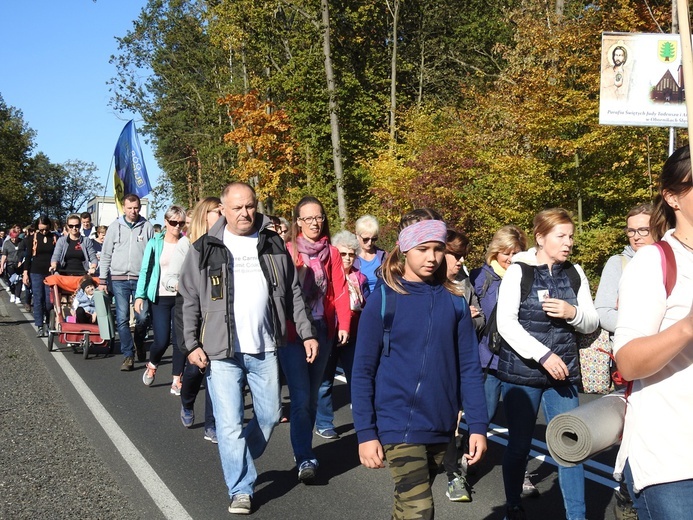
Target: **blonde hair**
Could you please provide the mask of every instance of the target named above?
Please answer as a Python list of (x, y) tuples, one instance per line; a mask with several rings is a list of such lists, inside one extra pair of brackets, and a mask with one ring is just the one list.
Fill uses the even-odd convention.
[(216, 197), (207, 197), (197, 203), (193, 210), (188, 233), (188, 238), (191, 244), (208, 232), (207, 227), (207, 213), (210, 211), (218, 210), (221, 204), (221, 200)]
[[(400, 294), (408, 294), (402, 283), (406, 258), (397, 244), (383, 262), (380, 268), (382, 279), (391, 289)], [(400, 220), (398, 228), (399, 233), (405, 228), (418, 222), (426, 220), (443, 220), (442, 216), (435, 210), (428, 208), (416, 209), (404, 215)], [(447, 278), (447, 267), (444, 255), (442, 261), (437, 270), (433, 273), (433, 277), (436, 282), (442, 285), (450, 292), (455, 295), (462, 296), (463, 292), (461, 288)]]
[(518, 227), (513, 225), (506, 225), (497, 230), (488, 246), (485, 258), (487, 265), (497, 258), (498, 254), (509, 250), (513, 250), (519, 248), (521, 252), (527, 250), (527, 236), (525, 232)]

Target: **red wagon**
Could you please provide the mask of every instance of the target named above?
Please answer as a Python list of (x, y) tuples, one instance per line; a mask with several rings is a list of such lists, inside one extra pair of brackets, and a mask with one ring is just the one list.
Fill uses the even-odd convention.
[[(75, 351), (82, 350), (84, 359), (88, 359), (90, 353), (96, 354), (93, 349), (98, 348), (103, 355), (112, 354), (113, 344), (110, 337), (102, 337), (99, 324), (95, 323), (73, 323), (66, 321), (72, 301), (72, 296), (78, 288), (81, 276), (51, 275), (46, 278), (44, 283), (51, 288), (50, 296), (52, 307), (49, 317), (49, 326), (47, 346), (49, 351), (52, 351), (56, 340), (63, 345), (71, 347)], [(98, 284), (98, 278), (94, 279)], [(108, 316), (104, 317), (108, 320)]]

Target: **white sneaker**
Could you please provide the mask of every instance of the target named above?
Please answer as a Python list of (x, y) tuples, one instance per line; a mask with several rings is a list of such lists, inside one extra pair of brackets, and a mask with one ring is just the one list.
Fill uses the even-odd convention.
[(10, 297), (10, 303), (15, 303), (16, 301), (16, 297), (12, 294)]

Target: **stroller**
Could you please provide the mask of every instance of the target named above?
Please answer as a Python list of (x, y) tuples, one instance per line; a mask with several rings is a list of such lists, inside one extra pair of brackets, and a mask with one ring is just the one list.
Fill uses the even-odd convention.
[[(70, 347), (76, 352), (82, 351), (84, 359), (88, 359), (90, 354), (97, 348), (105, 356), (112, 354), (113, 349), (114, 323), (107, 296), (100, 291), (96, 291), (94, 295), (97, 311), (97, 323), (76, 323), (68, 321), (72, 301), (72, 297), (78, 288), (81, 277), (54, 274), (47, 277), (43, 282), (51, 288), (50, 297), (52, 307), (49, 317), (49, 326), (47, 346), (49, 352), (53, 350), (55, 340), (64, 345)], [(95, 278), (96, 284), (99, 280)]]

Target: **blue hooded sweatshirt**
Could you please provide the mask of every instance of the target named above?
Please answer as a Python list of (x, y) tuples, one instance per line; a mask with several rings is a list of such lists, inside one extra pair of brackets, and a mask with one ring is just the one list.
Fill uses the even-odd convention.
[[(455, 429), (458, 411), (464, 409), (470, 433), (485, 434), (488, 426), (482, 371), (479, 360), (477, 340), (468, 305), (463, 297), (453, 296), (443, 285), (402, 281), (404, 287), (409, 294), (403, 295), (388, 291), (387, 298), (395, 297), (397, 301), (390, 336), (390, 355), (382, 355), (383, 336), (382, 291), (378, 288), (370, 295), (359, 322), (351, 386), (354, 423), (359, 443), (377, 439), (383, 444), (432, 444), (448, 442)], [(461, 300), (456, 307), (453, 298)]]

